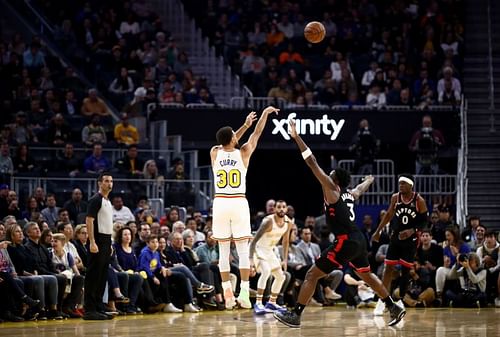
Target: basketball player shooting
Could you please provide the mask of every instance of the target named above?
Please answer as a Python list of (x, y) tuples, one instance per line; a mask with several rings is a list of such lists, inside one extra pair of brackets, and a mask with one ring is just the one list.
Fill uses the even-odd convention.
[(217, 131), (216, 136), (218, 144), (211, 149), (210, 153), (215, 185), (215, 194), (213, 204), (213, 237), (218, 240), (219, 254), (219, 263), (226, 308), (231, 309), (235, 307), (236, 303), (229, 278), (230, 268), (229, 260), (231, 239), (234, 241), (239, 258), (239, 264), (241, 279), (240, 291), (237, 301), (242, 308), (250, 309), (252, 307), (249, 297), (249, 275), (250, 271), (249, 250), (248, 240), (252, 238), (251, 231), (249, 206), (245, 195), (246, 189), (246, 173), (250, 158), (254, 151), (270, 114), (279, 112), (279, 109), (269, 106), (264, 110), (247, 142), (239, 148), (239, 140), (256, 119), (256, 113), (252, 112), (247, 116), (244, 124), (235, 133), (230, 126), (223, 127)]
[(335, 242), (324, 250), (307, 273), (299, 293), (296, 307), (291, 311), (278, 311), (273, 314), (277, 320), (290, 327), (299, 328), (303, 311), (314, 293), (318, 280), (324, 277), (335, 269), (341, 269), (343, 265), (348, 263), (362, 280), (371, 287), (384, 302), (389, 310), (391, 317), (388, 324), (392, 326), (398, 323), (405, 315), (405, 309), (394, 303), (387, 290), (382, 283), (370, 270), (370, 266), (368, 261), (366, 243), (363, 235), (354, 222), (354, 214), (353, 210), (354, 200), (367, 190), (373, 181), (373, 177), (369, 177), (352, 191), (347, 190), (350, 180), (350, 172), (338, 168), (328, 175), (319, 167), (315, 157), (302, 139), (297, 133), (294, 120), (289, 120), (290, 134), (299, 148), (306, 163), (322, 186), (325, 205), (326, 222), (330, 230), (335, 236)]

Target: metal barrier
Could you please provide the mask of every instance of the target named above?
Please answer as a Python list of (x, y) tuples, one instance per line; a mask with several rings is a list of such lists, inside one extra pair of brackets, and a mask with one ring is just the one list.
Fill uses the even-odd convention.
[[(391, 196), (395, 191), (395, 175), (383, 175), (374, 175), (375, 181), (359, 200), (359, 203), (363, 205), (382, 205), (389, 204)], [(351, 175), (351, 183), (353, 187), (362, 182), (364, 177), (363, 175)]]
[(467, 226), (468, 204), (468, 180), (467, 176), (468, 172), (468, 147), (467, 124), (467, 102), (462, 95), (460, 114), (461, 122), (461, 144), (458, 152), (457, 173), (457, 191), (456, 214), (457, 223), (461, 224), (464, 228)]
[(272, 105), (278, 108), (284, 109), (288, 103), (283, 98), (263, 97), (232, 97), (230, 101), (230, 108), (249, 108), (257, 110), (263, 110), (266, 106)]
[[(191, 184), (193, 195), (194, 193), (194, 206), (198, 209), (209, 209), (213, 195), (213, 183), (212, 179), (170, 180), (172, 179), (163, 180), (131, 179), (113, 178), (113, 194), (119, 194), (130, 203), (135, 201), (138, 196), (145, 195), (150, 199), (156, 200), (155, 207), (161, 207), (157, 205), (158, 199), (162, 199), (162, 204), (170, 206), (173, 202), (169, 202), (168, 195), (170, 184), (181, 182)], [(18, 198), (23, 201), (29, 196), (33, 194), (37, 187), (41, 187), (48, 193), (54, 193), (59, 204), (70, 198), (73, 188), (80, 188), (86, 197), (90, 197), (98, 190), (96, 178), (50, 177), (29, 177), (13, 176), (11, 179), (11, 188), (18, 193)]]
[[(394, 168), (394, 161), (387, 159), (376, 159), (374, 162), (374, 173), (378, 175), (395, 175)], [(350, 159), (348, 160), (342, 160), (338, 161), (338, 167), (342, 168), (350, 172), (356, 173), (354, 171), (355, 160)]]

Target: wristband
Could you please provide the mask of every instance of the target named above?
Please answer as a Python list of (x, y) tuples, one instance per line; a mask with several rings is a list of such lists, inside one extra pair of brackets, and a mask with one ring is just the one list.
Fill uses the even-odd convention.
[(248, 126), (245, 122), (244, 125), (247, 129), (248, 128), (251, 126)]
[(311, 152), (310, 148), (308, 148), (302, 152), (302, 156), (305, 161), (309, 156), (313, 155), (312, 154), (312, 150)]

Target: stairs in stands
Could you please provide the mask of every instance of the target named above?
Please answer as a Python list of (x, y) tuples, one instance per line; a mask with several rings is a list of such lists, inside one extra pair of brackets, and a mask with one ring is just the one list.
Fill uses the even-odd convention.
[[(487, 227), (500, 229), (500, 69), (500, 9), (500, 3), (496, 0), (466, 0), (466, 11), (465, 40), (466, 51), (464, 69), (464, 90), (468, 103), (468, 159), (467, 163), (468, 167), (467, 175), (468, 181), (468, 215), (478, 215)], [(491, 5), (490, 10), (492, 39), (493, 81), (494, 89), (493, 96), (495, 101), (491, 102), (488, 25), (488, 1)]]

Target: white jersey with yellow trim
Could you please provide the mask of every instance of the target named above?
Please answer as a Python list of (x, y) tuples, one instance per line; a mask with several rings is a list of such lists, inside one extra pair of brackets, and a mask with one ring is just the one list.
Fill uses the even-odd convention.
[(285, 215), (283, 224), (281, 227), (276, 223), (274, 215), (269, 215), (263, 219), (270, 218), (272, 222), (272, 227), (271, 231), (265, 232), (256, 244), (256, 250), (266, 249), (267, 250), (272, 249), (277, 245), (288, 228), (288, 224), (291, 220)]
[(246, 177), (247, 169), (243, 161), (240, 150), (236, 149), (232, 151), (225, 151), (221, 148), (217, 152), (216, 158), (212, 167), (215, 183), (215, 196), (221, 197), (245, 196), (246, 190)]

